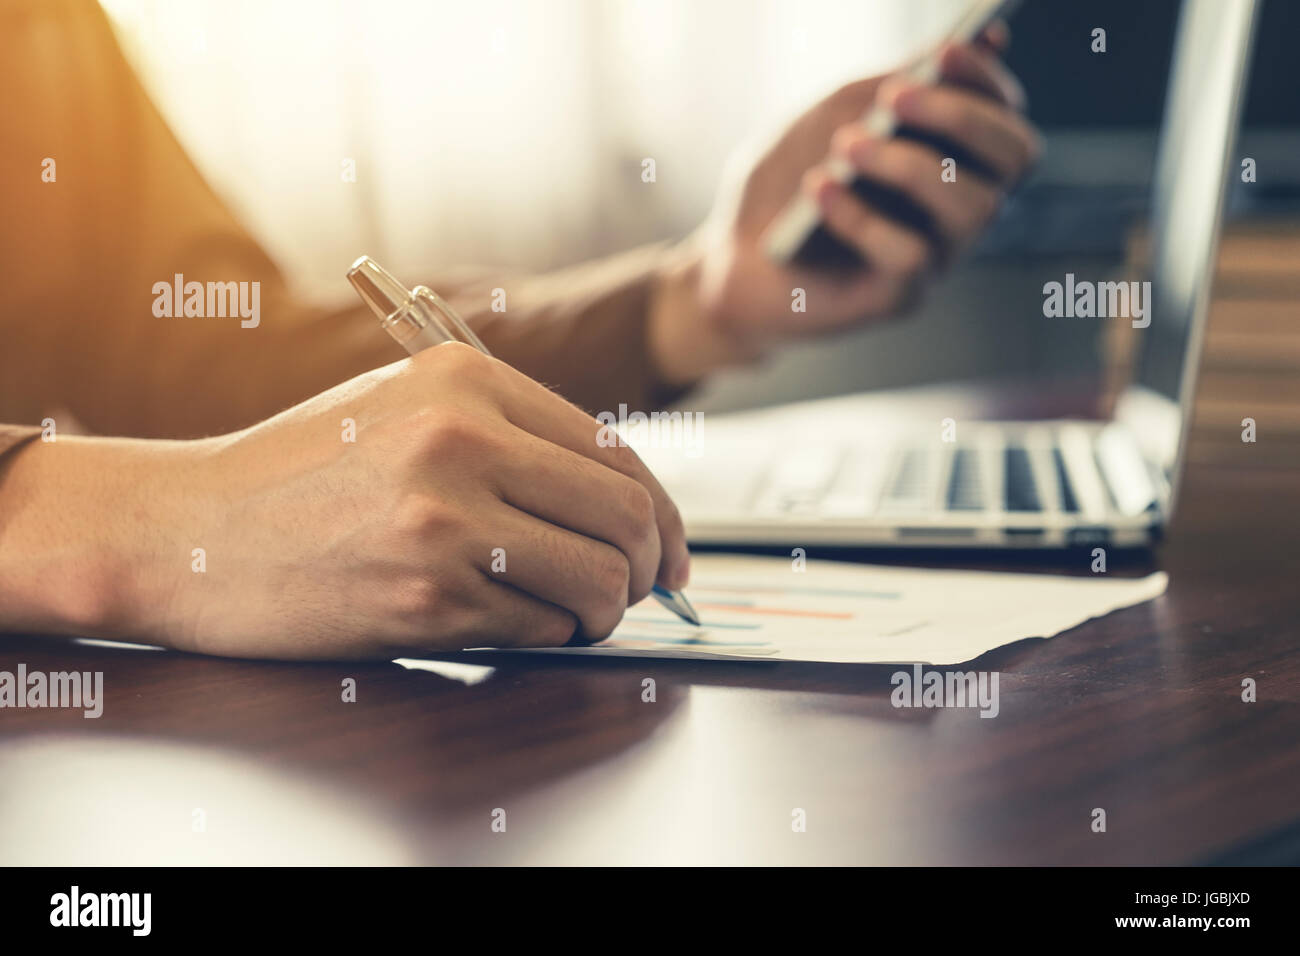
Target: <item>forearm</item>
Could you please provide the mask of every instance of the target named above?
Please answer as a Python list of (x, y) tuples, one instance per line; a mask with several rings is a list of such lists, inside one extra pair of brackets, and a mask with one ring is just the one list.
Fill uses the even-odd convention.
[(656, 244), (538, 276), (483, 279), (442, 292), (476, 331), (493, 354), (590, 411), (613, 410), (622, 402), (637, 410), (656, 410), (684, 393), (696, 377), (674, 375), (674, 367), (660, 347), (658, 312), (665, 308), (684, 308), (679, 295), (689, 251)]
[[(192, 559), (176, 537), (191, 521), (176, 505), (189, 482), (175, 467), (184, 460), (194, 461), (201, 443), (75, 438), (60, 438), (53, 442), (29, 441), (0, 456), (0, 632), (26, 632), (163, 641), (171, 593)], [(178, 488), (159, 487), (172, 480)]]
[[(688, 253), (654, 245), (546, 274), (464, 281), (434, 279), (430, 284), (447, 298), (477, 332), (494, 355), (590, 411), (616, 409), (621, 402), (644, 411), (656, 410), (680, 395), (719, 360), (709, 352), (705, 336), (663, 334), (664, 328), (683, 329), (694, 304)], [(377, 319), (359, 304), (328, 311), (298, 305), (287, 299), (271, 306), (258, 329), (228, 329), (220, 345), (196, 339), (208, 331), (181, 329), (171, 337), (169, 347), (141, 357), (141, 369), (121, 386), (124, 396), (96, 402), (96, 414), (103, 417), (112, 406), (129, 403), (116, 424), (115, 433), (186, 438), (244, 428), (355, 375), (401, 357), (401, 350), (380, 328)]]
[[(51, 415), (58, 430), (61, 410), (95, 434), (184, 439), (220, 434), (249, 426), (339, 382), (400, 357), (401, 352), (360, 303), (331, 310), (295, 302), (270, 266), (261, 276), (264, 303), (258, 325), (244, 329), (236, 318), (154, 317), (138, 295), (117, 295), (100, 308), (131, 317), (106, 334), (102, 327), (88, 327), (80, 342), (73, 328), (58, 330), (60, 322), (76, 322), (76, 316), (43, 323), (38, 333), (50, 336), (50, 342), (18, 342), (2, 363), (8, 388), (0, 417), (34, 424)], [(432, 281), (478, 332), (495, 355), (590, 411), (616, 409), (620, 402), (644, 411), (656, 410), (679, 395), (714, 363), (704, 334), (690, 338), (686, 313), (694, 307), (689, 260), (679, 251), (652, 246), (545, 275), (454, 284)], [(209, 266), (202, 275), (221, 275), (219, 267)]]

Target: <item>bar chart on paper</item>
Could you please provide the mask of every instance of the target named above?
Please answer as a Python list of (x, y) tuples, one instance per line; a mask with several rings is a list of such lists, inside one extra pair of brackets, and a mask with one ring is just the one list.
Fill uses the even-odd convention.
[(593, 646), (538, 649), (530, 653), (865, 663), (959, 663), (1014, 640), (1030, 637), (1049, 637), (1093, 617), (1155, 597), (1166, 588), (1163, 572), (1131, 580), (1099, 580), (1057, 576), (914, 569), (709, 553), (694, 558), (690, 596), (703, 624), (696, 628), (648, 599), (630, 608), (610, 639)]

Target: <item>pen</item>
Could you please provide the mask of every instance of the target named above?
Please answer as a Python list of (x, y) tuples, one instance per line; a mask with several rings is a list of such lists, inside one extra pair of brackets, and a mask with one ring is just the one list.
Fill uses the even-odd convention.
[[(347, 274), (348, 279), (362, 300), (380, 320), (381, 327), (410, 353), (414, 354), (426, 348), (452, 341), (467, 344), (486, 354), (490, 354), (487, 348), (450, 305), (432, 290), (422, 285), (409, 290), (398, 280), (368, 256), (360, 256), (352, 265)], [(700, 625), (699, 617), (683, 593), (656, 585), (652, 589), (651, 594), (660, 604), (691, 624)]]

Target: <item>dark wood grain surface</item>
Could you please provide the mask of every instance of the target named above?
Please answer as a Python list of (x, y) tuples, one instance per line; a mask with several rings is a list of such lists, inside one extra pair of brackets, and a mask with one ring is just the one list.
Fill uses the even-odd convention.
[[(443, 674), (388, 664), (268, 664), (75, 644), (35, 637), (0, 637), (0, 669), (103, 670), (106, 704), (99, 720), (60, 710), (0, 710), (0, 862), (103, 863), (345, 862), (886, 863), (890, 864), (1195, 863), (1229, 852), (1300, 820), (1300, 586), (1296, 556), (1300, 491), (1294, 471), (1242, 444), (1238, 460), (1193, 467), (1171, 538), (1155, 553), (1112, 558), (1112, 574), (1166, 568), (1171, 580), (1166, 597), (1091, 622), (1049, 641), (1027, 640), (986, 655), (975, 666), (1000, 672), (1001, 713), (985, 720), (974, 710), (896, 710), (889, 703), (891, 667), (536, 658), (505, 654), (449, 657), (493, 670)], [(922, 556), (916, 562), (1083, 573), (1089, 556)], [(1258, 682), (1258, 703), (1240, 699), (1245, 676)], [(1092, 809), (1107, 812), (1107, 832), (1091, 832)], [(640, 698), (645, 676), (657, 680), (657, 702)], [(807, 832), (792, 832), (793, 809), (807, 812)], [(341, 683), (357, 681), (357, 702), (341, 701)], [(505, 810), (505, 833), (490, 828), (496, 809)]]

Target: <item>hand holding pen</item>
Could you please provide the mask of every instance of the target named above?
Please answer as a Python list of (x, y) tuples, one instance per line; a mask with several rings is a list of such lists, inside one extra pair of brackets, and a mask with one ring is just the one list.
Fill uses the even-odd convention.
[[(452, 307), (424, 285), (410, 290), (370, 258), (363, 255), (354, 262), (347, 275), (358, 294), (380, 320), (382, 328), (413, 355), (433, 346), (458, 341), (488, 356), (488, 350)], [(699, 625), (699, 618), (682, 591), (669, 586), (680, 575), (681, 557), (664, 555), (659, 570), (658, 579), (650, 584), (650, 593), (659, 603), (690, 623)], [(635, 455), (615, 453), (620, 463), (604, 462), (641, 483), (646, 494), (632, 492), (637, 498), (647, 500), (657, 513), (666, 506), (680, 531), (680, 521), (662, 489)], [(583, 533), (603, 519), (589, 513), (573, 522), (569, 529)], [(629, 581), (629, 600), (637, 600), (640, 592), (637, 581)], [(595, 424), (592, 420), (591, 452), (575, 449), (584, 454), (596, 454)], [(587, 503), (578, 501), (558, 508), (572, 513)], [(574, 574), (586, 574), (586, 569), (575, 567)], [(504, 573), (508, 575), (508, 561), (506, 557)]]

